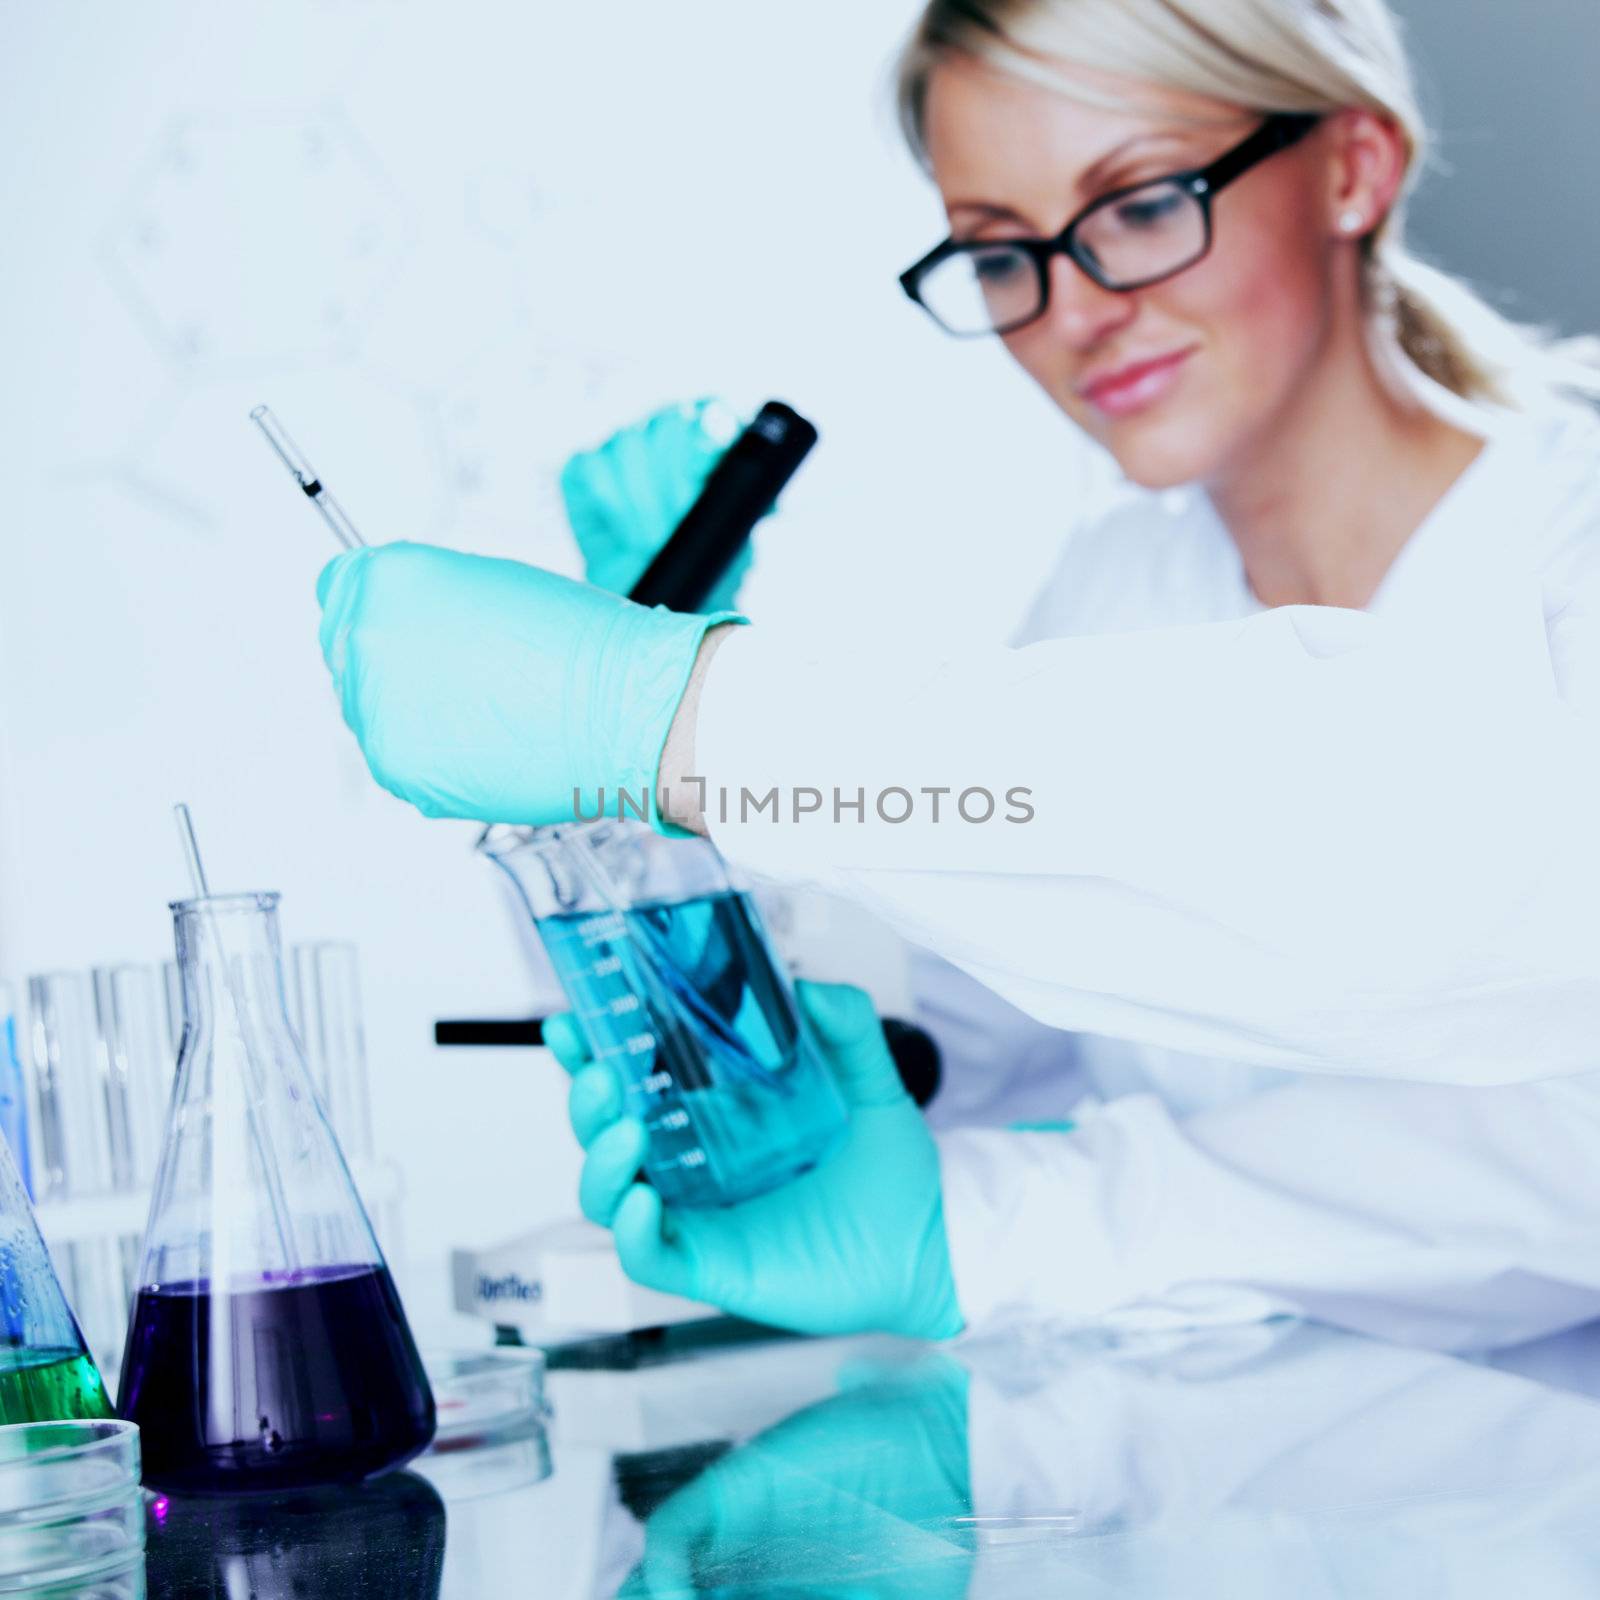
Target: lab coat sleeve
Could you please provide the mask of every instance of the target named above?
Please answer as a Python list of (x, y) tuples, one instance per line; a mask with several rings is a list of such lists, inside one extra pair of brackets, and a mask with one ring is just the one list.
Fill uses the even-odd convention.
[(715, 657), (701, 704), (697, 748), (712, 839), (757, 876), (818, 883), (859, 900), (1042, 1022), (1258, 1065), (1486, 1085), (1591, 1070), (1600, 1058), (1600, 650), (1571, 632), (1596, 625), (1591, 592), (1550, 623), (1537, 581), (1486, 569), (1433, 616), (1396, 621), (1332, 608), (1282, 608), (1234, 621), (931, 655), (910, 645), (836, 650), (773, 630), (739, 630)]
[(1600, 1074), (1549, 1083), (1478, 1089), (1344, 1079), (1299, 1081), (1177, 1121), (1154, 1095), (1128, 1095), (1085, 1114), (1072, 1134), (957, 1131), (940, 1136), (945, 1218), (958, 1297), (970, 1328), (980, 1332), (1016, 1316), (1141, 1329), (1217, 1325), (1292, 1313), (1394, 1341), (1457, 1349), (1511, 1344), (1600, 1317), (1600, 1186), (1593, 1175), (1600, 1142)]
[(1069, 1116), (1074, 1105), (1091, 1092), (1081, 1061), (1078, 1037), (1041, 1025), (950, 964), (921, 949), (912, 948), (907, 957), (912, 1000), (911, 1019), (931, 1036), (940, 1054), (940, 1088), (925, 1113), (930, 1127), (1004, 1126), (1020, 1122), (1058, 1122)]

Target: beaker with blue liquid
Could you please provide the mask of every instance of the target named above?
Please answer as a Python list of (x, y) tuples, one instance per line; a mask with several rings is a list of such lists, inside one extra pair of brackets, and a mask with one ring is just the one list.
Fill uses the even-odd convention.
[(627, 1109), (649, 1132), (644, 1174), (667, 1203), (691, 1209), (727, 1206), (778, 1188), (824, 1160), (844, 1131), (848, 1116), (842, 1097), (798, 1013), (789, 979), (778, 962), (751, 896), (734, 886), (720, 854), (704, 839), (668, 839), (639, 822), (605, 820), (537, 829), (498, 827), (485, 830), (478, 848), (508, 875), (531, 918), (595, 1060), (615, 1067), (624, 1085)]

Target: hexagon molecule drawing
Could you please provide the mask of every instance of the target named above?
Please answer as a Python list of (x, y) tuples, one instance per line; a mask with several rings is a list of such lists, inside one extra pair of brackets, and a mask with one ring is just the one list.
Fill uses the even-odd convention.
[(349, 356), (360, 347), (362, 320), (394, 281), (415, 236), (408, 212), (372, 154), (336, 108), (305, 112), (184, 116), (169, 126), (128, 208), (106, 235), (104, 260), (118, 292), (159, 350), (182, 369), (223, 368), (266, 362)]
[[(479, 352), (419, 398), (436, 431), (453, 521), (442, 530), (481, 537), (490, 531), (515, 542), (515, 548), (553, 560), (567, 550), (566, 524), (555, 482), (561, 466), (571, 451), (591, 445), (631, 418), (634, 400), (623, 380), (627, 367), (624, 357), (603, 350), (540, 339), (532, 329), (517, 324), (499, 346)], [(554, 548), (537, 551), (527, 541), (542, 528)]]

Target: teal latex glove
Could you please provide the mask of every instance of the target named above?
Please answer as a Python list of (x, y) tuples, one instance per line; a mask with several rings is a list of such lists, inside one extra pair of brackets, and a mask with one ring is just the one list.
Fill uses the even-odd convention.
[(534, 825), (573, 819), (575, 789), (591, 816), (602, 785), (614, 815), (618, 790), (653, 803), (660, 753), (706, 629), (718, 621), (742, 620), (726, 612), (706, 618), (641, 607), (597, 589), (524, 564), (409, 543), (346, 551), (326, 566), (316, 589), (323, 614), (319, 640), (348, 722), (378, 783), (429, 816)]
[[(741, 420), (721, 401), (703, 399), (666, 408), (616, 433), (596, 449), (572, 455), (562, 471), (560, 483), (569, 522), (584, 559), (587, 582), (626, 595), (697, 498), (711, 470), (742, 429)], [(747, 544), (709, 596), (704, 610), (733, 609), (737, 592), (753, 556)]]
[(574, 1130), (587, 1153), (579, 1190), (584, 1215), (612, 1229), (623, 1268), (637, 1283), (694, 1299), (747, 1319), (813, 1334), (881, 1330), (926, 1339), (951, 1338), (962, 1330), (943, 1218), (938, 1156), (925, 1123), (900, 1081), (870, 999), (859, 988), (803, 982), (796, 985), (799, 1004), (851, 1110), (846, 1138), (822, 1164), (777, 1191), (720, 1211), (668, 1211), (654, 1189), (636, 1180), (647, 1140), (643, 1123), (623, 1115), (622, 1087), (612, 1068), (592, 1062), (570, 1013), (546, 1020), (543, 1037), (572, 1076), (569, 1111)]
[(748, 1592), (931, 1600), (955, 1600), (967, 1592), (973, 1557), (967, 1433), (967, 1372), (940, 1355), (907, 1368), (855, 1374), (846, 1392), (804, 1409), (719, 1459), (652, 1513), (645, 1526), (645, 1554), (618, 1600)]

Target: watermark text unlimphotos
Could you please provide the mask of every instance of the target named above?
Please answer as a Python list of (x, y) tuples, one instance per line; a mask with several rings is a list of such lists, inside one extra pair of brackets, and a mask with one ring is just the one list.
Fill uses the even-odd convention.
[[(799, 824), (818, 821), (865, 824), (870, 820), (894, 826), (914, 821), (978, 825), (995, 822), (1017, 825), (1033, 821), (1032, 789), (1015, 785), (999, 793), (981, 784), (959, 789), (952, 786), (830, 788), (774, 786), (764, 791), (709, 785), (704, 778), (688, 776), (683, 781), (695, 789), (699, 810), (708, 820)], [(600, 787), (591, 795), (576, 787), (573, 792), (573, 817), (579, 823), (607, 818), (649, 820), (649, 794), (644, 788)], [(655, 796), (659, 813), (668, 813), (666, 790)]]

